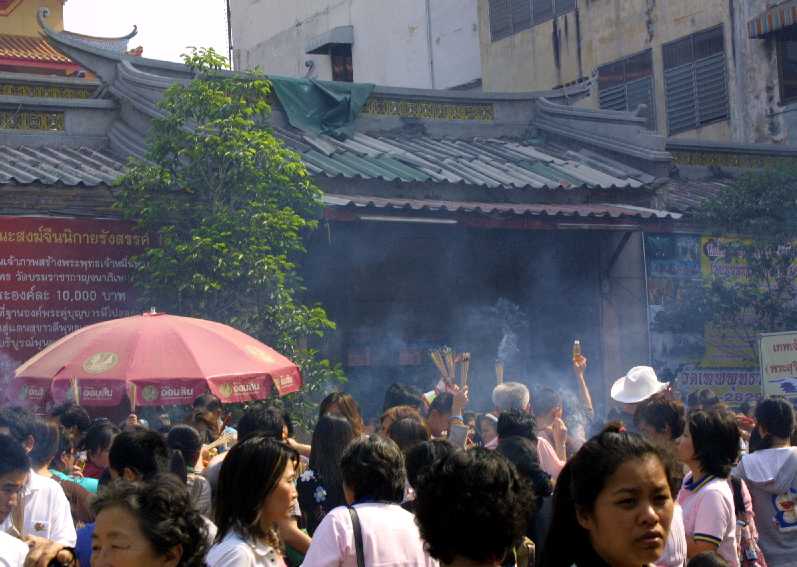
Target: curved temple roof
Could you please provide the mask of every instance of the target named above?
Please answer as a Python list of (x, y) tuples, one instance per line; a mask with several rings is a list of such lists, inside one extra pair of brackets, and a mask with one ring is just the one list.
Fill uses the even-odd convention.
[[(101, 37), (82, 34), (65, 30), (61, 31), (55, 31), (46, 24), (44, 10), (40, 9), (37, 13), (37, 20), (46, 37), (52, 34), (57, 34), (63, 38), (67, 38), (77, 43), (89, 47), (99, 48), (114, 53), (123, 54), (128, 51), (128, 44), (129, 40), (136, 36), (138, 32), (137, 28), (134, 24), (132, 31), (122, 36), (116, 37)], [(48, 46), (52, 51), (57, 53), (56, 49), (48, 43)]]
[[(680, 216), (649, 207), (654, 188), (671, 162), (664, 138), (644, 129), (643, 120), (632, 113), (595, 111), (554, 103), (548, 98), (555, 93), (466, 93), (377, 88), (372, 95), (398, 107), (438, 106), (454, 110), (443, 118), (392, 114), (378, 105), (357, 119), (355, 134), (345, 139), (310, 134), (289, 126), (279, 105), (275, 100), (272, 124), (275, 134), (297, 153), (329, 197), (327, 205), (338, 209), (367, 208), (394, 210), (405, 208), (427, 211), (450, 211), (617, 219), (625, 216), (649, 220), (676, 220)], [(29, 148), (18, 148), (5, 161), (0, 158), (0, 173), (23, 184), (36, 176), (41, 183), (95, 185), (98, 179), (123, 172), (122, 160), (129, 156), (144, 157), (150, 121), (163, 116), (158, 104), (168, 86), (193, 79), (194, 73), (185, 65), (128, 56), (125, 51), (108, 49), (92, 38), (54, 30), (40, 20), (44, 35), (63, 53), (95, 73), (121, 110), (106, 132), (111, 152), (105, 160), (116, 161), (111, 154), (123, 159), (106, 168), (101, 156), (81, 149), (67, 156), (44, 155)], [(55, 161), (62, 159), (74, 165), (60, 179)], [(476, 117), (458, 110), (490, 108)]]

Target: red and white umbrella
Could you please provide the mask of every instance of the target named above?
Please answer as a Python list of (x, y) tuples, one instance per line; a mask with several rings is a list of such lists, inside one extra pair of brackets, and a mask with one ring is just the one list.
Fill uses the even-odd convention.
[(75, 398), (84, 406), (118, 406), (126, 391), (136, 406), (189, 404), (199, 395), (209, 390), (225, 403), (242, 402), (267, 398), (273, 384), (280, 396), (298, 391), (302, 384), (301, 373), (296, 364), (256, 339), (229, 326), (215, 322), (152, 312), (99, 323), (82, 328), (48, 346), (17, 369), (10, 388), (10, 399), (33, 404), (42, 403), (50, 391), (56, 403)]

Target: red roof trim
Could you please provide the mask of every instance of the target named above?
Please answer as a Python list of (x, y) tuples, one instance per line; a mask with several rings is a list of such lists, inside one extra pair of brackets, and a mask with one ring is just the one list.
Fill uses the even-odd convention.
[(44, 69), (69, 72), (76, 72), (81, 69), (80, 65), (73, 63), (65, 63), (41, 61), (32, 61), (28, 59), (20, 58), (0, 57), (0, 66), (26, 67), (29, 68)]

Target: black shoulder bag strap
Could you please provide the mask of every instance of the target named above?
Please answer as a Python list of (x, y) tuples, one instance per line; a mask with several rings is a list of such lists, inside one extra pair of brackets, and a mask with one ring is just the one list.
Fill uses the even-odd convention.
[(731, 485), (734, 503), (735, 513), (737, 517), (737, 521), (741, 520), (744, 521), (746, 514), (746, 510), (743, 497), (742, 488), (742, 480), (732, 476), (729, 479)]
[(365, 567), (363, 539), (361, 526), (358, 514), (354, 507), (350, 506), (348, 509), (351, 517), (353, 528), (356, 552), (357, 562), (358, 567)]

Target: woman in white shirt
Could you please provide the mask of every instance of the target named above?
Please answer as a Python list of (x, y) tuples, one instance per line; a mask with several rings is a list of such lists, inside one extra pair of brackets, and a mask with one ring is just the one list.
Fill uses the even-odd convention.
[(207, 557), (207, 567), (285, 567), (275, 526), (276, 523), (289, 517), (296, 503), (295, 473), (298, 462), (298, 454), (286, 444), (261, 435), (255, 435), (234, 446), (229, 452), (223, 463), (219, 477), (215, 506), (215, 519), (218, 529), (216, 540)]

